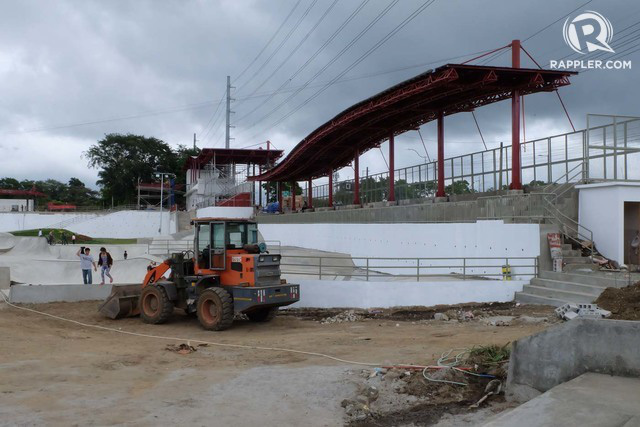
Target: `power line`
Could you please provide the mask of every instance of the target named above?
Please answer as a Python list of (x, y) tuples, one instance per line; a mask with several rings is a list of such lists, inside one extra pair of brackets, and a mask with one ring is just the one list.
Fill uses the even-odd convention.
[(270, 126), (268, 128), (276, 126), (301, 109), (331, 86), (334, 82), (343, 76), (359, 64), (376, 50), (401, 30), (409, 23), (435, 2), (435, 0), (427, 0), (399, 24), (377, 42), (348, 67), (326, 85), (282, 117)]
[(257, 121), (243, 131), (250, 129), (265, 120), (277, 111), (291, 99), (296, 96), (299, 92), (332, 65), (378, 22), (384, 16), (397, 4), (399, 0), (395, 0), (389, 4), (371, 21), (339, 52), (312, 77), (308, 80), (302, 88), (295, 92)]
[[(299, 26), (318, 0), (312, 0), (311, 4), (307, 8), (299, 18), (277, 47), (248, 80), (246, 84), (242, 86), (245, 87), (250, 84), (253, 79), (264, 70), (267, 65), (280, 50)], [(243, 88), (241, 87), (236, 93), (240, 92)]]
[[(363, 0), (356, 8), (334, 32), (307, 60), (297, 71), (286, 80), (284, 82), (280, 87), (265, 100), (255, 108), (252, 112), (260, 108), (264, 105), (278, 93), (280, 92), (318, 56), (334, 39), (355, 17), (365, 6), (370, 0)], [(296, 94), (305, 89), (310, 82), (307, 82), (295, 90)]]
[(298, 0), (288, 14), (285, 19), (280, 25), (276, 31), (261, 50), (251, 62), (250, 64), (246, 66), (243, 70), (238, 76), (234, 82), (235, 84), (246, 72), (258, 59), (264, 52), (273, 41), (277, 35), (281, 30), (285, 24), (292, 15), (302, 0)]
[[(339, 0), (334, 0), (311, 29), (307, 33), (290, 53), (272, 72), (261, 84), (257, 86), (252, 93), (248, 95), (248, 98), (252, 96), (270, 80), (285, 64), (297, 51), (304, 43), (315, 30), (323, 21), (329, 13), (335, 6)], [(236, 120), (238, 122), (242, 120), (253, 113), (259, 107), (256, 107), (251, 111), (240, 118)], [(236, 105), (239, 105), (243, 102), (241, 101)]]

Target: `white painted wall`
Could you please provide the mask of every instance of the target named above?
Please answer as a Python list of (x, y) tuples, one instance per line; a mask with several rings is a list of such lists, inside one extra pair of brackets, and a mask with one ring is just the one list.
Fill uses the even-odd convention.
[(290, 307), (309, 307), (328, 308), (332, 307), (357, 308), (368, 308), (377, 307), (384, 308), (400, 306), (432, 306), (442, 304), (455, 304), (477, 302), (506, 302), (514, 300), (515, 292), (521, 291), (526, 281), (500, 281), (494, 280), (431, 282), (361, 282), (317, 280), (302, 280), (295, 282), (300, 284), (300, 301)]
[(197, 209), (197, 218), (237, 218), (248, 219), (252, 217), (254, 213), (253, 207), (232, 207), (217, 206), (213, 207), (209, 207)]
[(640, 202), (640, 185), (637, 183), (617, 181), (619, 182), (612, 182), (588, 184), (575, 186), (579, 191), (579, 224), (592, 231), (596, 249), (606, 257), (614, 260), (622, 264), (624, 260), (624, 202)]
[[(465, 257), (494, 257), (505, 258), (500, 260), (473, 260), (468, 263), (478, 265), (493, 265), (497, 267), (467, 270), (467, 274), (498, 273), (508, 257), (536, 257), (540, 255), (540, 245), (539, 224), (506, 224), (502, 221), (480, 221), (475, 223), (405, 223), (383, 224), (260, 224), (260, 231), (265, 240), (280, 240), (283, 246), (293, 246), (335, 252), (347, 253), (353, 257), (444, 258)], [(532, 268), (521, 267), (519, 272), (515, 265), (533, 265), (533, 260), (519, 261), (513, 259), (509, 261), (514, 275), (534, 272)], [(421, 268), (421, 274), (445, 274), (451, 271), (462, 272), (458, 269), (427, 270)], [(421, 261), (421, 266), (430, 265), (452, 265), (450, 260)], [(398, 260), (376, 260), (377, 265), (400, 265)], [(376, 270), (398, 275), (401, 270), (380, 268)], [(361, 267), (365, 266), (365, 260), (354, 259), (354, 263)], [(404, 262), (408, 265), (415, 265), (415, 260)], [(461, 260), (454, 265), (461, 265)], [(412, 269), (408, 274), (415, 274)]]
[(147, 238), (175, 233), (178, 222), (170, 220), (171, 213), (166, 211), (162, 212), (162, 234), (158, 231), (160, 227), (160, 211), (132, 211), (120, 211), (104, 215), (95, 213), (86, 213), (82, 214), (72, 213), (0, 213), (0, 232), (6, 232), (53, 227), (52, 226), (65, 228), (71, 231), (93, 237), (116, 238)]
[(33, 211), (33, 200), (25, 199), (0, 199), (0, 212), (12, 212), (15, 206), (17, 212), (29, 211)]

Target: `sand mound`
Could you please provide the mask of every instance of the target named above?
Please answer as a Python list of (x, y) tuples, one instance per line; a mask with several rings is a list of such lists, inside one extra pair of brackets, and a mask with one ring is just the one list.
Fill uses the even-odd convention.
[(630, 320), (640, 320), (640, 282), (623, 288), (615, 288), (609, 287), (601, 294), (595, 302), (600, 307), (612, 312), (611, 319)]

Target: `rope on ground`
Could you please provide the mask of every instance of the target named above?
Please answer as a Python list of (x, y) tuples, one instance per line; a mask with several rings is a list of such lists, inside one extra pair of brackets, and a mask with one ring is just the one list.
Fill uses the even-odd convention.
[[(427, 370), (444, 369), (449, 369), (460, 372), (464, 374), (469, 375), (486, 378), (497, 378), (492, 375), (475, 373), (465, 369), (462, 369), (458, 367), (463, 361), (463, 356), (469, 353), (469, 349), (457, 349), (453, 348), (443, 353), (437, 362), (437, 365), (433, 366), (426, 366), (422, 371), (423, 377), (430, 382), (437, 382), (458, 385), (467, 387), (468, 383), (461, 382), (441, 379), (432, 378), (426, 375)], [(455, 350), (462, 350), (452, 358), (451, 354)]]
[[(291, 353), (323, 358), (348, 364), (364, 366), (381, 366), (381, 363), (375, 363), (355, 361), (344, 359), (326, 354), (315, 352), (275, 347), (268, 347), (240, 344), (234, 344), (183, 338), (163, 336), (133, 332), (97, 325), (82, 322), (43, 312), (33, 309), (16, 305), (8, 301), (3, 292), (0, 292), (5, 303), (16, 309), (27, 311), (84, 327), (113, 332), (128, 335), (140, 337), (172, 341), (190, 342), (204, 344), (221, 347), (225, 347), (243, 349), (271, 351)], [(417, 367), (417, 365), (404, 365)]]

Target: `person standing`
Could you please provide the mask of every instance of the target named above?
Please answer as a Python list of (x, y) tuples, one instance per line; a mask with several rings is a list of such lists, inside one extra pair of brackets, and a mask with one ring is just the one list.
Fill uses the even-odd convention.
[[(96, 264), (93, 258), (90, 254), (90, 248), (80, 248), (76, 254), (80, 259), (80, 264), (82, 272), (83, 280), (83, 284), (92, 284), (92, 274), (91, 269), (93, 266), (93, 270), (97, 272)], [(84, 249), (84, 253), (81, 253), (83, 249)]]
[(75, 244), (76, 242), (76, 238), (75, 234), (72, 234), (71, 241), (72, 239), (72, 244)]
[(127, 260), (128, 256), (128, 254), (126, 250), (124, 252), (124, 260)]
[(110, 270), (113, 264), (113, 260), (111, 256), (103, 246), (100, 250), (98, 264), (101, 268), (101, 281), (100, 285), (105, 285), (105, 276), (109, 277), (111, 283), (113, 283), (113, 278), (110, 274)]
[(49, 245), (53, 245), (55, 242), (55, 238), (53, 232), (54, 231), (50, 231), (47, 238), (47, 241)]
[(66, 245), (68, 244), (68, 240), (66, 232), (62, 232), (61, 237), (61, 241), (62, 245)]
[(42, 237), (43, 235), (42, 229), (39, 229), (38, 233), (38, 237)]

